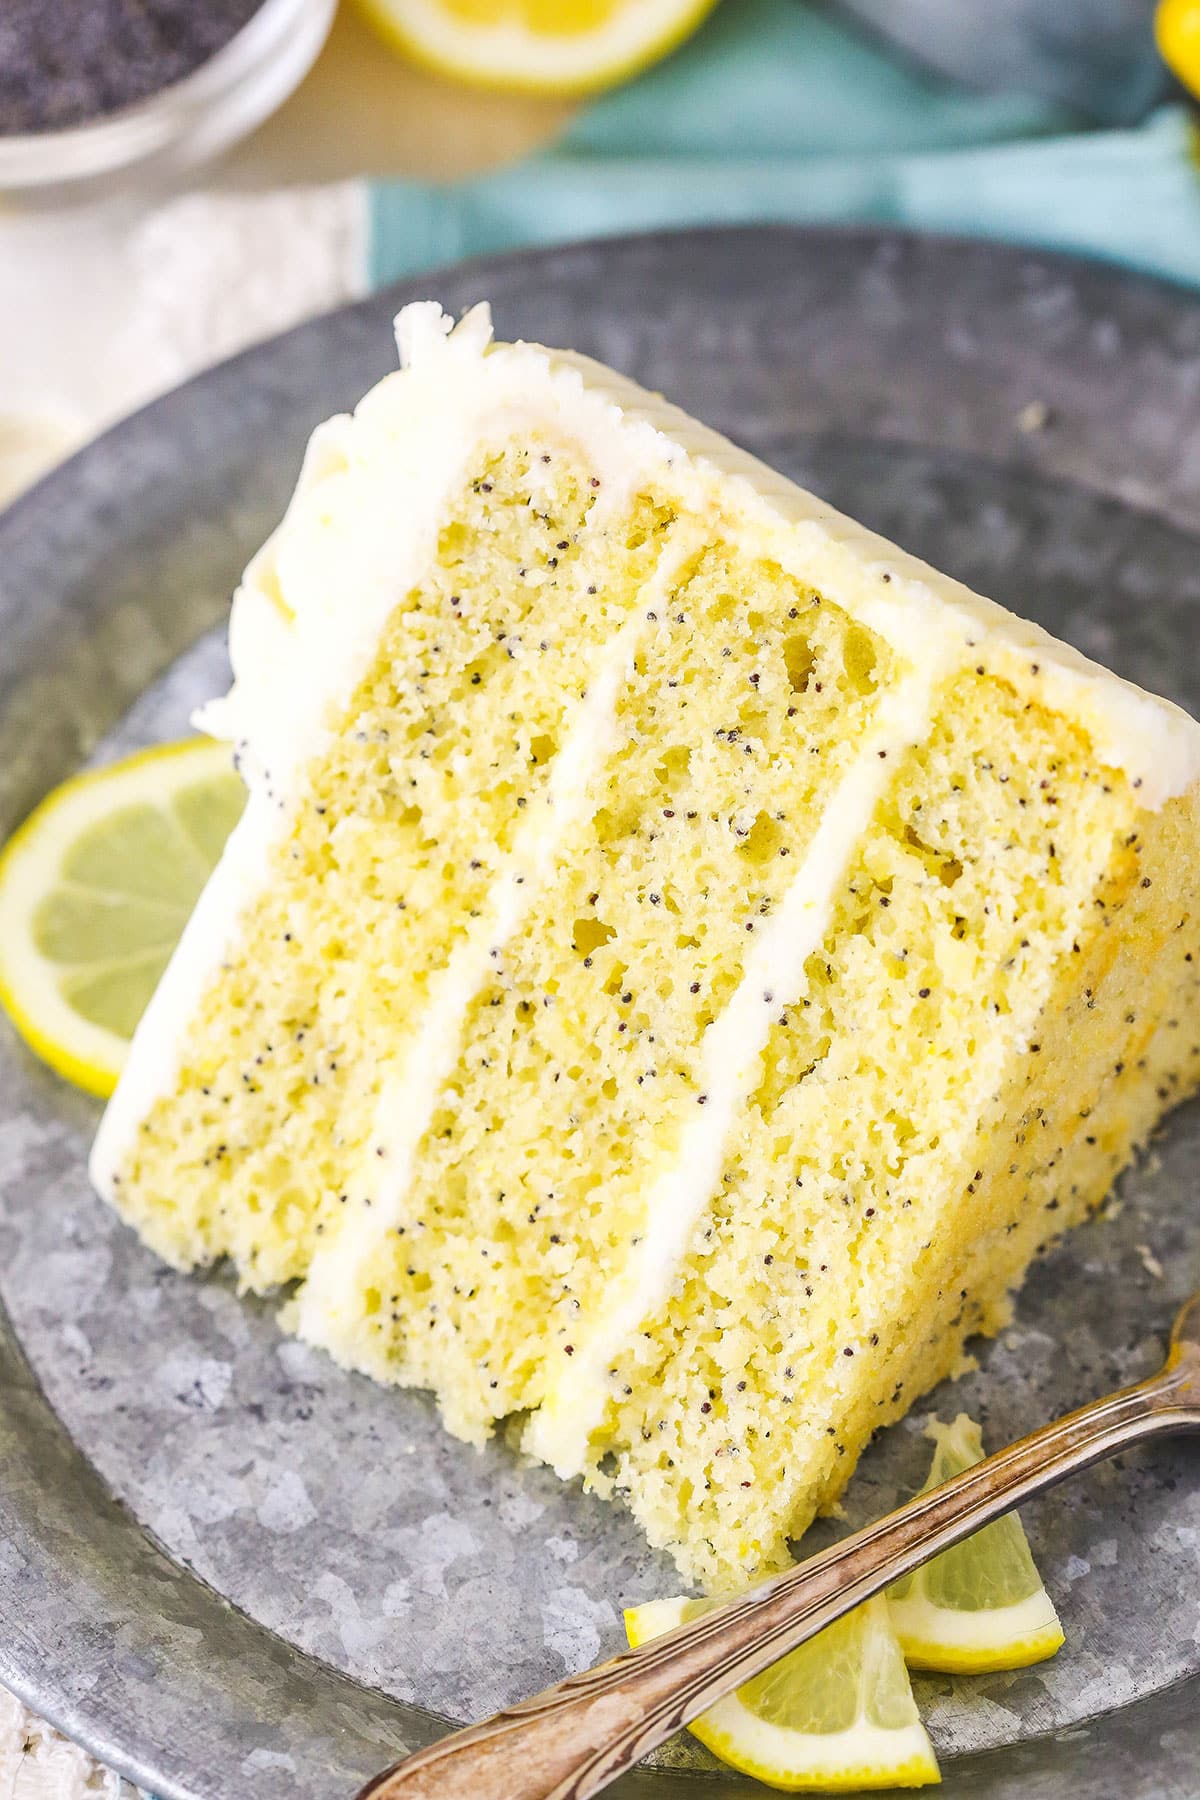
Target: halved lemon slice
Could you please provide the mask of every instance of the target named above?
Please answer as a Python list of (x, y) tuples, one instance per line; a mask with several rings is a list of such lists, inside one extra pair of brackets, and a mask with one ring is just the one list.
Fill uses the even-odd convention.
[(198, 738), (152, 750), (68, 781), (45, 798), (0, 854), (0, 1003), (30, 1047), (65, 1078), (100, 1096), (113, 1091), (131, 1036), (245, 800), (245, 789), (232, 767), (229, 746)]
[(411, 58), (441, 74), (482, 87), (567, 96), (597, 91), (628, 77), (662, 57), (691, 34), (715, 4), (715, 0), (357, 0), (362, 11), (383, 37)]
[[(693, 1720), (688, 1729), (726, 1764), (783, 1791), (838, 1791), (921, 1786), (941, 1781), (936, 1758), (917, 1711), (903, 1657), (891, 1625), (886, 1601), (881, 1595), (863, 1605)], [(672, 1598), (625, 1610), (627, 1639), (634, 1648), (706, 1610), (715, 1602)]]
[[(912, 1667), (952, 1673), (979, 1673), (1023, 1667), (1054, 1655), (1064, 1641), (1062, 1627), (1034, 1563), (1021, 1522), (1011, 1512), (934, 1559), (887, 1590), (892, 1620), (906, 1659)], [(966, 1414), (960, 1414), (949, 1427), (936, 1422), (929, 1429), (936, 1445), (923, 1493), (983, 1458), (981, 1430)]]

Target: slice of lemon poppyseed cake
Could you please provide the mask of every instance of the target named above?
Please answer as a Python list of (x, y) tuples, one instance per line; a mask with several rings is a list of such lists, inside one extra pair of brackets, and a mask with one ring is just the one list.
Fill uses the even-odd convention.
[(954, 1367), (968, 1333), (995, 1330), (1038, 1247), (1093, 1208), (1159, 1116), (1200, 1077), (1200, 726), (860, 528), (661, 401), (583, 357), (494, 342), (483, 306), (452, 330), (436, 305), (414, 305), (397, 322), (403, 368), (315, 434), (287, 517), (249, 567), (232, 609), (233, 688), (200, 722), (236, 745), (250, 800), (143, 1022), (93, 1153), (95, 1183), (157, 1252), (184, 1269), (230, 1258), (247, 1289), (293, 1288), (284, 1324), (353, 1369), (436, 1392), (449, 1429), (473, 1442), (518, 1413), (529, 1452), (622, 1497), (689, 1577), (718, 1589), (780, 1564), (787, 1540), (837, 1497), (870, 1435)]

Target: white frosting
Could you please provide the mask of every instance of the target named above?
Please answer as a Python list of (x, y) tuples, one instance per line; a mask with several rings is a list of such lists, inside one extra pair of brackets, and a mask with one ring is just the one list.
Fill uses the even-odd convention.
[(489, 310), (476, 306), (454, 330), (436, 304), (405, 307), (396, 324), (403, 367), (370, 391), (352, 417), (333, 418), (314, 433), (293, 500), (279, 528), (250, 564), (234, 601), (229, 638), (235, 678), (231, 693), (199, 714), (200, 726), (239, 745), (252, 799), (139, 1028), (92, 1155), (92, 1180), (109, 1197), (140, 1120), (175, 1080), (190, 1018), (237, 930), (240, 915), (267, 877), (270, 847), (286, 820), (286, 802), (304, 768), (322, 750), (329, 717), (352, 692), (393, 609), (426, 565), (445, 506), (483, 438), (541, 425), (580, 443), (602, 481), (599, 504), (616, 509), (637, 485), (651, 479), (703, 516), (712, 508), (716, 480), (744, 535), (920, 664), (957, 651), (987, 664), (1088, 725), (1102, 757), (1142, 782), (1144, 803), (1155, 808), (1200, 776), (1200, 727), (1178, 708), (1145, 694), (874, 536), (658, 398), (585, 358), (525, 344), (492, 345)]
[(1046, 707), (1077, 717), (1091, 735), (1102, 760), (1140, 783), (1142, 804), (1153, 811), (1200, 779), (1200, 724), (1176, 704), (1125, 681), (1032, 622), (1014, 614), (867, 529), (674, 406), (592, 360), (574, 353), (544, 352), (555, 368), (579, 371), (591, 393), (603, 393), (632, 423), (653, 428), (678, 478), (680, 450), (695, 470), (713, 470), (733, 484), (736, 507), (749, 535), (767, 534), (782, 565), (884, 638), (907, 659), (941, 655), (952, 642), (961, 648), (964, 662), (977, 663), (984, 652), (989, 668), (1031, 691)]
[(553, 869), (566, 832), (594, 798), (592, 784), (616, 744), (617, 706), (646, 626), (646, 610), (668, 592), (695, 543), (678, 541), (665, 553), (646, 592), (646, 601), (607, 644), (551, 768), (546, 790), (521, 828), (471, 933), (461, 941), (433, 986), (432, 998), (401, 1070), (385, 1078), (367, 1151), (371, 1190), (370, 1204), (359, 1203), (338, 1234), (315, 1254), (293, 1316), (301, 1336), (322, 1346), (338, 1345), (341, 1321), (361, 1315), (361, 1298), (373, 1257), (388, 1234), (402, 1221), (418, 1148), (434, 1116), (440, 1094), (457, 1067), (470, 1008)]
[(176, 1080), (189, 1022), (238, 929), (239, 917), (266, 880), (271, 846), (286, 823), (286, 803), (305, 767), (324, 747), (330, 714), (354, 691), (393, 609), (426, 568), (448, 496), (455, 492), (482, 439), (541, 423), (584, 442), (603, 480), (591, 518), (620, 509), (631, 482), (670, 452), (649, 427), (628, 427), (604, 393), (587, 393), (577, 372), (552, 377), (546, 352), (527, 345), (506, 346), (486, 356), (492, 331), (487, 307), (475, 307), (455, 328), (437, 305), (425, 302), (405, 308), (396, 325), (404, 367), (367, 394), (354, 416), (335, 416), (314, 431), (285, 518), (249, 564), (234, 599), (229, 627), (233, 688), (196, 713), (198, 727), (235, 744), (252, 796), (135, 1035), (123, 1075), (103, 1119), (89, 1162), (93, 1185), (109, 1201), (141, 1120)]
[(805, 963), (827, 934), (833, 906), (855, 850), (892, 775), (896, 756), (923, 738), (929, 727), (931, 694), (942, 669), (931, 659), (908, 675), (882, 699), (875, 722), (854, 761), (833, 792), (789, 890), (759, 936), (729, 1003), (705, 1034), (698, 1080), (701, 1102), (684, 1131), (676, 1160), (658, 1179), (648, 1199), (646, 1232), (617, 1292), (585, 1338), (576, 1327), (573, 1357), (527, 1427), (524, 1445), (567, 1479), (584, 1468), (589, 1435), (599, 1420), (609, 1391), (604, 1376), (623, 1345), (666, 1300), (696, 1225), (720, 1182), (727, 1139), (744, 1101), (757, 1085), (770, 1029), (781, 1008), (797, 1003), (805, 989)]
[(702, 507), (710, 499), (713, 472), (734, 486), (729, 501), (751, 535), (766, 536), (786, 566), (910, 657), (955, 638), (967, 653), (985, 647), (1024, 682), (1037, 662), (1037, 692), (1047, 705), (1082, 716), (1105, 760), (1143, 781), (1145, 804), (1156, 807), (1200, 776), (1200, 726), (1180, 709), (1125, 682), (1052, 637), (873, 534), (657, 396), (585, 357), (523, 343), (492, 345), (489, 308), (476, 305), (455, 329), (436, 303), (414, 303), (396, 320), (403, 370), (384, 379), (350, 416), (333, 418), (315, 431), (292, 503), (279, 529), (250, 565), (234, 603), (230, 642), (236, 679), (229, 696), (205, 710), (201, 723), (215, 735), (250, 741), (278, 791), (315, 750), (329, 701), (350, 691), (404, 585), (421, 566), (439, 521), (442, 496), (452, 490), (489, 426), (557, 426), (580, 443), (604, 479), (603, 498), (610, 504), (651, 475)]

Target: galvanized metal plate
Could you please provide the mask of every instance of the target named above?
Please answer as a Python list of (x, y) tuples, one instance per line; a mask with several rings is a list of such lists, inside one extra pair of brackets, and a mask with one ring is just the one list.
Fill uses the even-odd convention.
[[(433, 294), (454, 309), (490, 296), (501, 333), (572, 344), (632, 373), (901, 542), (1142, 681), (1199, 710), (1200, 305), (1168, 287), (1065, 259), (893, 234), (776, 229), (657, 236), (500, 259), (433, 276), (307, 326), (201, 378), (110, 433), (0, 518), (0, 836), (80, 761), (181, 731), (189, 707), (225, 681), (220, 623), (239, 567), (279, 514), (311, 424), (354, 399), (393, 362), (388, 321), (401, 300)], [(518, 1463), (501, 1440), (479, 1455), (446, 1438), (425, 1399), (377, 1390), (278, 1334), (269, 1308), (237, 1298), (225, 1280), (179, 1277), (157, 1264), (89, 1193), (83, 1163), (96, 1109), (32, 1062), (6, 1030), (0, 1034), (0, 1571), (0, 1677), (60, 1725), (168, 1800), (347, 1796), (364, 1776), (456, 1719), (481, 1715), (619, 1646), (621, 1605), (677, 1585), (625, 1515)], [(1200, 1453), (1183, 1443), (1123, 1458), (1028, 1512), (1029, 1526), (1070, 1640), (1057, 1662), (1018, 1675), (919, 1684), (952, 1794), (1195, 1798), (1200, 1732)], [(1200, 1106), (1176, 1116), (1107, 1212), (1034, 1268), (1011, 1329), (980, 1351), (980, 1370), (928, 1404), (976, 1412), (994, 1444), (1153, 1366), (1175, 1301), (1200, 1282), (1200, 1221), (1191, 1183), (1200, 1150)], [(924, 1471), (919, 1413), (873, 1446), (847, 1498), (848, 1523), (885, 1511)], [(686, 1741), (617, 1790), (651, 1800), (754, 1792)]]

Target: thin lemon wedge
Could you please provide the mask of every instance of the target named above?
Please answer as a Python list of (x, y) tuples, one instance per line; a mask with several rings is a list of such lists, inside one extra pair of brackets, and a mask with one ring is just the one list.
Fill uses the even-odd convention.
[(715, 4), (715, 0), (358, 0), (359, 8), (384, 39), (418, 63), (457, 80), (491, 89), (568, 96), (598, 91), (631, 76), (661, 58), (691, 34)]
[(0, 853), (0, 1004), (31, 1048), (65, 1078), (95, 1094), (108, 1095), (116, 1084), (133, 1032), (242, 806), (246, 790), (232, 768), (229, 746), (198, 738), (154, 749), (70, 780), (47, 796)]
[[(881, 1595), (858, 1608), (694, 1719), (688, 1729), (726, 1764), (780, 1790), (829, 1792), (928, 1785), (940, 1781), (936, 1758), (917, 1711), (903, 1657), (890, 1622), (887, 1602)], [(627, 1639), (634, 1648), (708, 1609), (714, 1602), (672, 1597), (625, 1611)]]
[[(1021, 1522), (1011, 1512), (934, 1559), (887, 1590), (893, 1623), (907, 1662), (913, 1667), (952, 1673), (979, 1673), (1023, 1667), (1053, 1656), (1065, 1640), (1062, 1627), (1034, 1563)], [(947, 1426), (935, 1422), (929, 1429), (936, 1448), (922, 1493), (981, 1460), (984, 1454), (980, 1428), (964, 1413)]]

